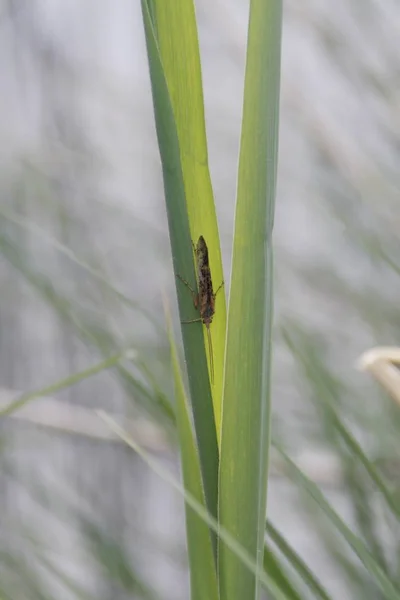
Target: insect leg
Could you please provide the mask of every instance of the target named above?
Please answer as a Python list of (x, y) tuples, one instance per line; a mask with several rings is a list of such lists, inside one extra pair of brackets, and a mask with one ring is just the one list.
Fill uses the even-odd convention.
[(224, 285), (224, 281), (222, 281), (222, 282), (216, 291), (214, 295), (215, 298), (216, 296), (220, 290)]
[(202, 321), (202, 317), (190, 320), (181, 321), (182, 324), (187, 324), (194, 323)]
[(196, 309), (198, 308), (198, 296), (187, 281), (178, 274), (177, 275), (177, 276), (190, 291), (192, 295), (193, 302)]
[(190, 285), (188, 281), (184, 279), (181, 275), (177, 274), (176, 277), (180, 279), (185, 286), (189, 289), (193, 296), (197, 296), (196, 292), (193, 289)]

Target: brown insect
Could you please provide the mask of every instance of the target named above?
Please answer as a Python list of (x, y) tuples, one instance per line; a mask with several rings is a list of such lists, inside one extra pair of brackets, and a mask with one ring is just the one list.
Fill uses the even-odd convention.
[(193, 242), (193, 248), (196, 259), (196, 273), (198, 288), (198, 294), (193, 290), (188, 282), (179, 275), (179, 278), (188, 288), (191, 291), (195, 308), (199, 311), (201, 317), (190, 320), (181, 322), (185, 324), (201, 322), (207, 327), (207, 333), (209, 349), (211, 383), (214, 384), (214, 369), (212, 345), (210, 328), (215, 312), (215, 302), (217, 294), (224, 284), (223, 280), (214, 294), (211, 273), (209, 262), (208, 248), (203, 236), (200, 236), (196, 246)]

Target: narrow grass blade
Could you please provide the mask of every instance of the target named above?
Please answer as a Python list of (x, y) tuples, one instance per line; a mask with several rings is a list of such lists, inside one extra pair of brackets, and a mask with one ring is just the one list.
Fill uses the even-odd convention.
[(127, 357), (127, 353), (120, 353), (101, 362), (87, 369), (74, 374), (53, 384), (32, 392), (25, 393), (4, 408), (0, 410), (0, 417), (3, 416), (9, 415), (20, 409), (29, 402), (41, 397), (51, 395), (63, 389), (73, 386), (81, 381), (112, 367), (118, 364), (123, 359)]
[(105, 275), (97, 270), (85, 261), (78, 257), (74, 251), (51, 236), (43, 229), (26, 219), (15, 213), (5, 210), (4, 207), (0, 207), (0, 213), (1, 217), (20, 227), (28, 233), (33, 235), (41, 241), (69, 259), (73, 263), (89, 274), (94, 279), (98, 281), (126, 306), (138, 311), (156, 328), (157, 324), (153, 315), (136, 302), (129, 298), (119, 290), (109, 281)]
[(385, 552), (379, 532), (379, 526), (375, 508), (372, 501), (373, 493), (373, 487), (368, 477), (357, 460), (351, 455), (343, 458), (344, 468), (344, 480), (346, 489), (350, 490), (354, 517), (356, 527), (367, 546), (384, 572), (390, 577), (390, 567), (386, 558)]
[(125, 594), (129, 597), (137, 597), (143, 600), (156, 600), (156, 596), (139, 574), (131, 562), (123, 540), (118, 539), (113, 537), (96, 524), (93, 520), (84, 518), (80, 523), (82, 530), (84, 542), (87, 544), (91, 555), (104, 575), (105, 579), (113, 584), (118, 590), (116, 596)]
[(69, 575), (65, 573), (48, 558), (42, 555), (39, 560), (41, 567), (45, 569), (52, 577), (62, 585), (64, 589), (68, 590), (75, 600), (94, 600), (92, 593), (88, 592)]
[(318, 531), (318, 535), (328, 555), (328, 559), (336, 570), (340, 573), (340, 577), (345, 584), (350, 598), (360, 598), (367, 600), (385, 600), (382, 592), (378, 584), (355, 555), (348, 552), (346, 548), (343, 548), (343, 539), (332, 534), (331, 524), (321, 515), (321, 519), (317, 519), (316, 526)]
[[(212, 600), (218, 600), (218, 589), (216, 571), (216, 537), (206, 524), (189, 505), (186, 505), (186, 530), (191, 586), (191, 600), (201, 600), (205, 598)], [(183, 383), (169, 315), (166, 308), (167, 323), (175, 385), (176, 407), (176, 416), (182, 467), (183, 483), (186, 490), (205, 508), (205, 500), (202, 484), (200, 464), (190, 419), (188, 405)]]
[(225, 545), (237, 556), (239, 561), (246, 567), (269, 593), (271, 598), (278, 600), (289, 600), (286, 594), (282, 592), (270, 576), (264, 572), (262, 564), (258, 564), (245, 549), (236, 540), (225, 528), (221, 527), (216, 519), (189, 492), (156, 460), (129, 436), (108, 414), (101, 410), (95, 412), (110, 428), (119, 437), (131, 448), (137, 453), (152, 470), (181, 495), (185, 501), (210, 528), (223, 540)]
[[(142, 10), (150, 71), (156, 127), (162, 165), (170, 237), (175, 275), (184, 277), (195, 290), (196, 280), (194, 267), (191, 236), (187, 211), (179, 142), (169, 92), (154, 30), (156, 0), (150, 3), (146, 0), (142, 0)], [(218, 472), (218, 450), (213, 405), (201, 322), (182, 326), (182, 332), (197, 442), (198, 446), (207, 505), (212, 515), (217, 516)], [(181, 320), (191, 320), (199, 316), (193, 305), (192, 297), (183, 283), (178, 282), (177, 289), (179, 309)], [(176, 35), (181, 35), (181, 31), (176, 31)]]
[(295, 588), (292, 583), (285, 569), (272, 549), (266, 542), (265, 542), (263, 563), (265, 572), (269, 574), (282, 591), (286, 594), (286, 596), (292, 600), (303, 600), (303, 598)]
[[(213, 194), (208, 162), (208, 153), (205, 124), (201, 69), (195, 11), (193, 0), (176, 0), (169, 2), (162, 0), (153, 0), (153, 14), (157, 43), (168, 87), (178, 135), (182, 168), (191, 235), (195, 243), (202, 234), (209, 248), (210, 262), (214, 288), (218, 287), (223, 280), (222, 262)], [(222, 290), (218, 295), (215, 314), (211, 328), (213, 352), (214, 374), (212, 389), (215, 417), (218, 437), (220, 432), (223, 368), (226, 330), (226, 308), (225, 295)], [(208, 344), (205, 340), (208, 355)]]
[[(257, 561), (262, 561), (264, 542), (264, 530), (268, 465), (270, 409), (270, 388), (273, 280), (272, 234), (274, 215), (277, 163), (282, 0), (251, 0), (250, 12), (243, 117), (238, 178), (238, 187), (228, 321), (222, 420), (219, 513), (220, 521)], [(222, 542), (219, 548), (219, 572), (221, 600), (237, 600), (258, 598), (256, 580)]]
[(293, 549), (273, 525), (270, 521), (267, 521), (266, 528), (266, 532), (269, 537), (279, 549), (293, 568), (298, 574), (302, 580), (309, 588), (313, 595), (313, 597), (322, 600), (332, 600), (328, 593), (301, 558)]
[(335, 407), (341, 390), (334, 380), (321, 363), (315, 348), (306, 335), (297, 328), (292, 327), (291, 333), (288, 329), (282, 328), (283, 336), (288, 346), (298, 361), (307, 379), (312, 387), (319, 402), (324, 402), (325, 411), (329, 411), (329, 417), (339, 435), (356, 460), (361, 464), (382, 495), (387, 505), (396, 518), (400, 518), (400, 507), (375, 466), (365, 453), (356, 439), (340, 417)]
[(320, 490), (312, 481), (308, 479), (282, 449), (278, 449), (281, 455), (285, 460), (290, 478), (294, 481), (311, 496), (331, 522), (334, 527), (343, 537), (349, 546), (359, 558), (384, 593), (387, 600), (400, 600), (400, 590), (396, 590), (392, 582), (386, 575), (373, 556), (365, 546), (361, 539), (353, 533), (325, 498)]
[[(98, 326), (84, 322), (78, 315), (76, 310), (68, 299), (59, 294), (51, 281), (42, 274), (29, 268), (19, 251), (19, 249), (4, 236), (0, 235), (0, 251), (2, 255), (25, 279), (48, 305), (52, 308), (65, 324), (73, 328), (82, 340), (104, 356), (116, 350), (116, 342), (114, 338), (104, 325)], [(161, 414), (172, 424), (175, 419), (173, 408), (164, 397), (152, 393), (121, 364), (117, 363), (115, 367), (115, 372), (125, 389), (138, 403), (143, 405), (155, 417), (154, 407), (157, 409), (157, 417)]]

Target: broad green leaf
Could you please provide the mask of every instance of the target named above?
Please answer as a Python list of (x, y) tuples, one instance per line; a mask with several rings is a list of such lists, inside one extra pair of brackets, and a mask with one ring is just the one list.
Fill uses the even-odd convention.
[[(213, 193), (208, 163), (208, 153), (206, 135), (200, 57), (194, 4), (193, 0), (176, 0), (169, 2), (162, 0), (153, 0), (153, 11), (156, 37), (174, 114), (179, 141), (180, 154), (190, 228), (192, 240), (196, 243), (200, 235), (204, 237), (208, 246), (214, 292), (223, 280), (222, 262)], [(214, 373), (212, 389), (214, 409), (218, 439), (220, 434), (221, 406), (226, 328), (226, 308), (225, 295), (223, 289), (217, 294), (215, 315), (211, 327)], [(208, 353), (207, 329), (203, 326), (207, 355)]]
[[(273, 261), (272, 238), (276, 187), (282, 6), (281, 0), (251, 0), (250, 13), (243, 115), (238, 180), (238, 186), (228, 320), (224, 388), (223, 395), (219, 505), (219, 521), (260, 564), (263, 555), (270, 426), (270, 385), (273, 296)], [(255, 578), (221, 541), (219, 548), (219, 572), (221, 600), (240, 600), (259, 597)]]
[[(191, 236), (188, 217), (179, 143), (172, 105), (154, 28), (157, 19), (155, 13), (157, 1), (142, 0), (142, 10), (150, 72), (156, 128), (162, 165), (165, 194), (173, 263), (175, 275), (184, 277), (195, 290), (196, 285)], [(218, 472), (218, 449), (212, 397), (204, 344), (204, 338), (201, 322), (182, 326), (182, 334), (189, 381), (190, 393), (207, 506), (212, 515), (217, 516)], [(194, 308), (191, 295), (183, 284), (179, 283), (177, 287), (179, 310), (181, 320), (197, 319), (198, 313)], [(182, 31), (176, 31), (175, 35), (181, 35)]]
[[(216, 545), (214, 549), (211, 541), (216, 541), (216, 537), (210, 535), (210, 530), (207, 525), (190, 506), (186, 504), (186, 530), (191, 586), (191, 600), (201, 600), (205, 598), (212, 600), (218, 600), (218, 589), (216, 571)], [(187, 491), (205, 508), (205, 500), (202, 484), (200, 464), (189, 414), (189, 409), (183, 383), (169, 315), (166, 310), (169, 337), (175, 385), (176, 407), (176, 416), (184, 486)]]
[(282, 449), (278, 448), (279, 452), (286, 462), (288, 469), (288, 473), (291, 479), (304, 489), (319, 506), (335, 528), (343, 537), (349, 546), (355, 553), (375, 580), (384, 594), (387, 600), (400, 600), (400, 590), (396, 589), (392, 582), (387, 576), (379, 564), (358, 536), (354, 534), (331, 505), (326, 499), (318, 487), (305, 475), (301, 471)]

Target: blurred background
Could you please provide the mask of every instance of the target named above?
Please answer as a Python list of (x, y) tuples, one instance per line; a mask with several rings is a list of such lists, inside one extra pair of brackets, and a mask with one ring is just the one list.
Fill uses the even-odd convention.
[[(188, 584), (182, 499), (106, 428), (92, 410), (100, 407), (114, 414), (177, 478), (180, 472), (172, 418), (173, 392), (161, 297), (165, 289), (175, 304), (174, 283), (140, 7), (138, 0), (1, 0), (0, 15), (0, 409), (21, 393), (42, 388), (129, 347), (133, 352), (129, 361), (47, 398), (39, 399), (0, 423), (0, 596), (3, 600), (98, 599), (187, 599)], [(288, 0), (284, 5), (279, 178), (275, 225), (276, 267), (273, 434), (317, 484), (344, 519), (363, 537), (384, 568), (399, 576), (400, 521), (393, 523), (360, 466), (343, 442), (338, 422), (348, 427), (395, 490), (400, 490), (399, 448), (400, 412), (370, 378), (354, 369), (360, 353), (375, 345), (398, 345), (400, 338), (399, 186), (400, 182), (400, 10), (397, 0)], [(210, 162), (226, 275), (229, 279), (247, 27), (248, 1), (202, 0), (197, 5)], [(364, 568), (347, 552), (338, 536), (273, 457), (268, 502), (269, 518), (335, 598), (382, 598)]]

